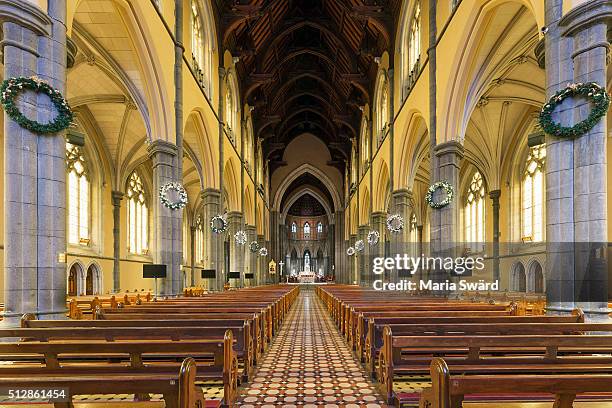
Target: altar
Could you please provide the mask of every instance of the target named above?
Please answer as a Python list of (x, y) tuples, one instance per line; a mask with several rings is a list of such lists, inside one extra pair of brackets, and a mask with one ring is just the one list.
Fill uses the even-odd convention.
[(298, 275), (298, 282), (301, 283), (314, 283), (316, 279), (316, 276), (314, 272), (310, 271), (301, 271)]

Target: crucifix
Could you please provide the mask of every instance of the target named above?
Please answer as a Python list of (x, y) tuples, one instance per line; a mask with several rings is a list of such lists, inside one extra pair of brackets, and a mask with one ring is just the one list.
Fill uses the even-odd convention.
[[(283, 270), (284, 261), (283, 263), (282, 259), (278, 264), (280, 269), (279, 272), (279, 277), (282, 276)], [(288, 282), (288, 277), (287, 280)]]

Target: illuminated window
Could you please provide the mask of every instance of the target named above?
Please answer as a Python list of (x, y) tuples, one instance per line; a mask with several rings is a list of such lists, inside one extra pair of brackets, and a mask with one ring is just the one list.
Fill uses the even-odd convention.
[(461, 0), (451, 0), (451, 11), (454, 10), (460, 1)]
[(195, 263), (203, 263), (204, 253), (204, 236), (202, 219), (199, 214), (196, 221), (194, 238), (195, 242)]
[(476, 171), (468, 187), (464, 211), (465, 242), (469, 244), (475, 250), (481, 250), (485, 235), (484, 228), (485, 228), (484, 217), (485, 193), (484, 181), (480, 173)]
[(421, 3), (417, 2), (414, 13), (410, 28), (409, 49), (409, 66), (411, 70), (413, 69), (418, 60), (420, 56), (421, 48), (421, 11), (420, 4)]
[(294, 234), (298, 233), (297, 232), (297, 225), (294, 221), (291, 226), (291, 232)]
[(368, 121), (364, 119), (362, 122), (361, 137), (361, 159), (362, 169), (361, 167), (362, 172), (366, 170), (368, 166), (369, 162), (370, 154), (369, 141)]
[(418, 242), (418, 230), (416, 214), (413, 213), (410, 219), (410, 240), (413, 244), (414, 243)]
[(135, 171), (129, 178), (127, 189), (128, 221), (128, 252), (135, 254), (148, 254), (148, 208), (146, 202), (146, 196), (142, 181)]
[(311, 230), (310, 226), (308, 222), (307, 221), (304, 225), (303, 229), (304, 231), (304, 235), (306, 236), (310, 235)]
[(320, 221), (317, 225), (317, 233), (322, 233), (323, 231), (323, 225)]
[(385, 75), (380, 75), (378, 84), (379, 94), (376, 107), (377, 111), (376, 120), (376, 128), (379, 143), (384, 137), (386, 129), (389, 122), (389, 107), (390, 103), (389, 98), (389, 84), (387, 80)]
[(90, 182), (85, 158), (81, 147), (67, 143), (66, 146), (66, 158), (68, 178), (68, 195), (67, 199), (68, 213), (68, 243), (78, 245), (88, 245), (90, 241)]
[(204, 52), (203, 33), (200, 13), (199, 8), (197, 2), (192, 0), (191, 3), (191, 22), (192, 36), (191, 47), (194, 60), (198, 65), (198, 67), (202, 67), (204, 60)]
[(541, 242), (544, 238), (544, 205), (543, 207), (545, 189), (544, 191), (544, 169), (546, 154), (545, 145), (540, 145), (531, 148), (527, 157), (522, 188), (522, 239), (526, 242)]

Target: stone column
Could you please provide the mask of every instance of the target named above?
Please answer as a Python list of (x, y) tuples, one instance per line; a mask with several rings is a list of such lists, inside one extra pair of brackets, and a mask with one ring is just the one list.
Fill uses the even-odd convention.
[[(40, 319), (62, 318), (66, 310), (66, 265), (65, 261), (66, 243), (66, 184), (65, 145), (64, 132), (52, 135), (39, 135), (22, 128), (4, 113), (4, 244), (4, 325), (18, 325), (22, 313), (33, 313)], [(66, 6), (65, 1), (50, 1), (48, 7), (48, 15), (32, 3), (14, 0), (0, 1), (0, 19), (3, 35), (2, 42), (4, 61), (4, 79), (21, 76), (37, 76), (46, 81), (65, 95), (66, 67), (66, 31), (65, 22)], [(49, 122), (57, 113), (46, 95), (25, 92), (17, 100), (18, 109), (27, 116), (43, 123)]]
[[(434, 151), (437, 160), (439, 179), (433, 181), (445, 181), (451, 184), (455, 192), (455, 196), (449, 205), (440, 209), (433, 209), (431, 213), (436, 222), (432, 222), (431, 227), (432, 256), (455, 257), (459, 256), (460, 248), (457, 246), (460, 240), (459, 227), (459, 214), (460, 206), (457, 196), (460, 166), (464, 150), (462, 145), (454, 140), (435, 146)], [(438, 281), (443, 281), (449, 277), (449, 271), (440, 270), (438, 271), (431, 271), (431, 279)], [(439, 200), (441, 195), (446, 194), (439, 189), (434, 199)]]
[[(358, 266), (358, 261), (359, 257), (357, 253), (349, 258), (350, 268), (350, 273), (348, 281), (349, 284), (354, 284), (361, 285), (361, 281)], [(347, 250), (349, 246), (354, 246), (355, 241), (357, 241), (357, 234), (351, 234), (349, 240), (347, 244)]]
[(196, 228), (193, 224), (190, 227), (190, 256), (191, 274), (190, 286), (194, 287), (196, 283), (196, 271), (195, 267), (196, 261), (195, 257), (196, 249), (196, 244), (195, 240), (196, 232)]
[(270, 256), (274, 259), (281, 259), (282, 255), (280, 245), (280, 233), (279, 229), (280, 217), (278, 211), (273, 210), (270, 214), (270, 244), (269, 252)]
[(337, 210), (334, 214), (334, 224), (329, 226), (330, 229), (328, 233), (333, 233), (333, 243), (334, 247), (333, 256), (330, 255), (330, 259), (333, 260), (333, 272), (335, 275), (336, 282), (341, 283), (348, 283), (349, 267), (347, 260), (345, 240), (344, 238), (345, 224), (345, 212), (342, 210)]
[[(369, 252), (369, 263), (367, 266), (371, 281), (375, 279), (382, 279), (381, 275), (373, 275), (371, 262), (374, 257), (383, 257), (385, 248), (385, 234), (387, 213), (379, 211), (371, 214), (370, 221), (370, 231), (377, 231), (380, 235), (380, 240), (376, 246), (370, 246), (367, 240), (367, 234), (365, 241), (366, 246)], [(385, 274), (385, 280), (389, 281), (389, 276)]]
[(247, 261), (247, 265), (246, 272), (253, 274), (254, 278), (250, 280), (246, 280), (246, 285), (251, 286), (258, 285), (259, 279), (257, 272), (257, 253), (254, 253), (249, 250), (249, 244), (253, 241), (257, 241), (257, 234), (256, 227), (252, 225), (248, 225), (245, 227), (245, 231), (247, 234), (247, 242), (244, 247), (244, 251)]
[[(547, 260), (546, 264), (547, 294), (549, 306), (568, 310), (576, 305), (588, 311), (600, 311), (607, 308), (608, 293), (607, 248), (607, 122), (605, 116), (589, 132), (572, 140), (546, 135), (547, 154), (546, 173), (546, 221)], [(545, 38), (546, 89), (548, 98), (569, 83), (594, 82), (605, 88), (609, 45), (607, 34), (610, 11), (609, 1), (597, 0), (586, 2), (563, 15), (561, 0), (546, 0), (545, 7), (548, 31)], [(582, 98), (572, 98), (563, 102), (552, 118), (566, 125), (576, 123), (586, 118), (591, 110), (590, 103)]]
[(500, 233), (499, 223), (500, 221), (500, 216), (499, 212), (500, 208), (500, 202), (501, 190), (493, 190), (489, 192), (489, 196), (492, 200), (493, 218), (493, 281), (499, 280), (500, 276), (500, 260), (499, 255)]
[[(242, 230), (243, 222), (243, 216), (241, 212), (235, 211), (231, 211), (227, 213), (228, 230), (230, 253), (230, 263), (229, 268), (225, 273), (236, 272), (240, 272), (240, 278), (237, 283), (237, 287), (243, 287), (244, 283), (244, 246), (237, 244), (234, 238), (234, 235), (237, 231)], [(230, 283), (234, 283), (235, 282), (230, 281)]]
[[(399, 214), (404, 220), (404, 228), (401, 232), (397, 233), (388, 232), (391, 243), (391, 256), (395, 256), (397, 254), (412, 253), (410, 244), (409, 246), (410, 234), (410, 218), (413, 212), (414, 204), (414, 198), (411, 190), (403, 188), (392, 192), (392, 196), (393, 214)], [(392, 282), (396, 282), (399, 280), (397, 271), (394, 269), (391, 273), (390, 278)], [(386, 227), (386, 219), (385, 221), (385, 229)]]
[(120, 277), (120, 236), (121, 224), (120, 219), (121, 201), (125, 193), (118, 191), (112, 191), (113, 219), (113, 292), (117, 293), (121, 291), (120, 286), (121, 286)]
[(182, 260), (182, 249), (181, 238), (182, 234), (181, 215), (182, 211), (173, 211), (161, 204), (158, 192), (161, 186), (174, 180), (174, 167), (177, 151), (175, 145), (161, 140), (156, 140), (148, 146), (149, 156), (152, 160), (153, 172), (153, 181), (152, 204), (153, 210), (152, 235), (153, 241), (151, 246), (154, 263), (167, 265), (167, 277), (162, 281), (161, 290), (162, 295), (174, 296), (181, 293), (182, 281), (180, 267)]
[[(273, 283), (272, 277), (269, 275), (267, 267), (266, 258), (262, 257), (257, 254), (258, 274), (260, 277), (262, 284), (269, 284)], [(260, 248), (265, 247), (266, 244), (264, 235), (257, 235), (257, 241)]]
[(358, 227), (357, 234), (357, 240), (363, 240), (365, 244), (365, 249), (361, 252), (356, 252), (356, 256), (358, 257), (358, 267), (360, 278), (360, 284), (363, 286), (370, 286), (372, 279), (372, 273), (369, 269), (369, 264), (368, 259), (369, 249), (367, 243), (367, 235), (369, 231), (369, 225), (362, 225)]
[(211, 188), (207, 188), (200, 192), (202, 200), (203, 239), (204, 243), (203, 256), (203, 265), (205, 269), (216, 269), (216, 279), (212, 283), (208, 278), (206, 281), (207, 288), (209, 289), (220, 291), (223, 289), (224, 279), (221, 273), (223, 266), (223, 234), (217, 234), (212, 231), (210, 227), (210, 220), (220, 212), (220, 201), (221, 195), (219, 190)]

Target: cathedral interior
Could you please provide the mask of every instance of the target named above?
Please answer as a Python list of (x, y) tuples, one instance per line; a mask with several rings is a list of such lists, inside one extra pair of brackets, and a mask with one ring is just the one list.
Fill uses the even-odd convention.
[[(612, 77), (609, 67), (612, 11), (611, 0), (0, 0), (2, 136), (1, 227), (0, 337), (27, 339), (6, 329), (67, 330), (71, 325), (45, 326), (44, 321), (122, 321), (121, 314), (142, 308), (134, 321), (148, 321), (147, 313), (169, 313), (161, 334), (188, 318), (221, 335), (217, 348), (226, 350), (222, 386), (204, 397), (225, 406), (405, 406), (419, 405), (420, 377), (394, 359), (415, 339), (393, 336), (369, 307), (412, 314), (411, 324), (454, 317), (474, 326), (480, 313), (504, 329), (503, 314), (520, 314), (524, 325), (506, 334), (563, 336), (592, 329), (555, 326), (545, 333), (533, 328), (537, 316), (564, 319), (548, 324), (578, 324), (609, 319), (612, 294), (608, 180), (609, 107)], [(459, 276), (445, 267), (392, 268), (380, 275), (372, 272), (374, 259), (401, 255), (478, 257), (483, 265)], [(591, 390), (558, 392), (554, 407), (567, 408), (581, 391), (595, 393), (574, 406), (611, 407), (612, 403), (599, 395), (612, 389), (610, 361), (602, 362)], [(470, 292), (420, 290), (414, 304), (400, 291), (379, 292), (377, 286), (407, 279), (475, 284)], [(234, 365), (219, 323), (209, 323), (204, 312), (219, 314), (212, 320), (240, 321), (228, 335), (254, 357), (239, 354)], [(182, 389), (175, 405), (173, 387), (149, 403), (186, 408), (194, 390)], [(436, 403), (424, 391), (420, 406), (458, 408), (463, 396)], [(113, 383), (99, 382), (138, 397), (137, 379)], [(610, 352), (603, 326), (590, 328), (604, 333), (583, 346)], [(244, 367), (243, 386), (234, 390), (227, 380)], [(187, 359), (181, 369), (185, 386), (196, 364)], [(411, 375), (405, 389), (393, 383), (404, 369)], [(552, 358), (563, 344), (551, 339), (545, 354)], [(282, 398), (268, 392), (279, 377)], [(460, 306), (449, 314), (439, 297)], [(96, 394), (76, 380), (74, 387), (87, 395)], [(308, 392), (315, 371), (317, 393)], [(595, 374), (582, 366), (569, 373)], [(446, 372), (442, 360), (430, 367)], [(66, 368), (55, 360), (46, 367)], [(487, 372), (495, 385), (497, 371)], [(5, 373), (0, 365), (0, 391)], [(113, 401), (131, 405), (115, 395)]]

